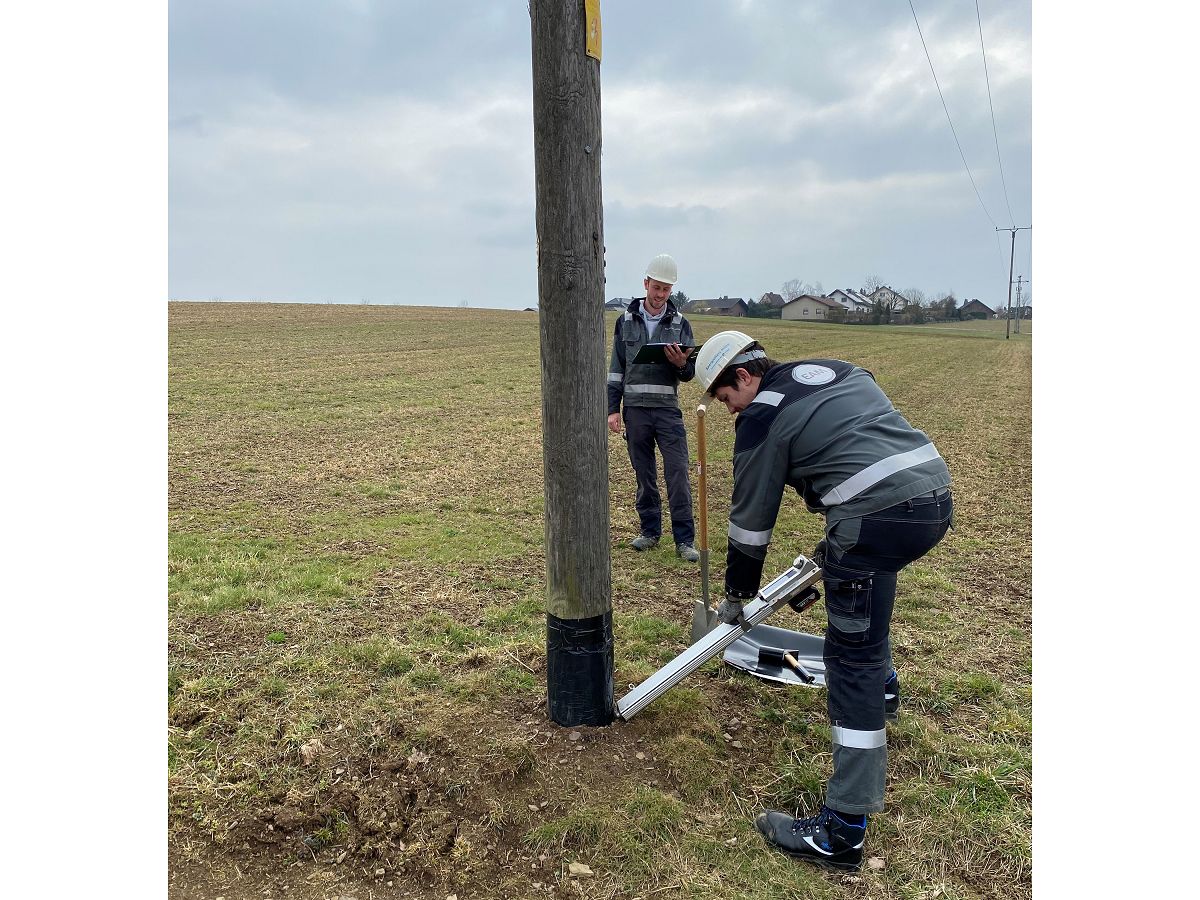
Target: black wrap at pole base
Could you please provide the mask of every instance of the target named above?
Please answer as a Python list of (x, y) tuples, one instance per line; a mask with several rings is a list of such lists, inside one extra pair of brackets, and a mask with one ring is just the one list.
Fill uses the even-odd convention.
[(584, 619), (561, 619), (547, 612), (547, 705), (549, 718), (557, 724), (564, 726), (586, 725), (603, 726), (611, 724), (614, 718), (613, 651), (612, 616), (611, 611)]

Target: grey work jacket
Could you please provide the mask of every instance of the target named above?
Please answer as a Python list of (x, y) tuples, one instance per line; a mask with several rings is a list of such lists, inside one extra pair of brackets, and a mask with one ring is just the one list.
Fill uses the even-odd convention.
[[(678, 383), (693, 380), (695, 372), (695, 355), (690, 356), (684, 367), (679, 369), (667, 363), (647, 364), (633, 364), (632, 360), (643, 345), (649, 342), (648, 329), (641, 307), (644, 297), (632, 300), (627, 310), (616, 320), (607, 384), (608, 410), (609, 415), (619, 412), (622, 401), (627, 406), (678, 408)], [(677, 343), (686, 348), (696, 346), (690, 323), (668, 299), (666, 309), (653, 338), (653, 343)]]
[(875, 382), (869, 371), (840, 360), (814, 359), (775, 366), (764, 375), (757, 394), (735, 423), (734, 482), (730, 513), (726, 586), (750, 596), (756, 591), (785, 488), (795, 488), (811, 511), (824, 513), (828, 526), (843, 519), (863, 516), (950, 485), (949, 469), (928, 436), (908, 423)]

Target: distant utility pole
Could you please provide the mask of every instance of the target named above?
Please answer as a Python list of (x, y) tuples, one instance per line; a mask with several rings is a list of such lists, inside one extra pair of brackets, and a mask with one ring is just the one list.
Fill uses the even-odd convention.
[(604, 297), (604, 248), (601, 191), (600, 21), (598, 0), (531, 0), (535, 189), (544, 462), (547, 636), (547, 712), (552, 721), (562, 726), (610, 724), (614, 718)]
[(1021, 298), (1023, 276), (1018, 276), (1017, 283), (1017, 297), (1018, 301), (1016, 322), (1015, 329), (1015, 333), (1020, 334), (1020, 324), (1023, 310)]
[(1009, 340), (1009, 333), (1011, 325), (1012, 314), (1011, 310), (1012, 286), (1013, 260), (1015, 248), (1015, 236), (1018, 230), (1030, 230), (1031, 226), (1018, 227), (1014, 226), (1009, 229), (996, 228), (997, 231), (1008, 230), (1012, 232), (1012, 239), (1010, 247), (1010, 267), (1008, 291), (1008, 305), (1006, 317), (1006, 340)]

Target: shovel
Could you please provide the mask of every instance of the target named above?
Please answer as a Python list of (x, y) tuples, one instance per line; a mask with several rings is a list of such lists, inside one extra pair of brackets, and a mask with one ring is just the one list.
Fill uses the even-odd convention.
[(697, 426), (699, 537), (702, 592), (702, 599), (695, 601), (692, 620), (691, 639), (693, 645), (710, 632), (717, 623), (715, 610), (710, 606), (709, 583), (709, 557), (707, 519), (706, 446), (705, 429), (705, 404), (697, 407)]

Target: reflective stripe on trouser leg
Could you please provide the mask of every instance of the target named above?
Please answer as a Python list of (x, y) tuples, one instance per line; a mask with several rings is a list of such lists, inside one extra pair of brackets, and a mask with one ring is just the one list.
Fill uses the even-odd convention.
[[(826, 675), (830, 707), (833, 771), (826, 788), (826, 806), (851, 814), (881, 812), (884, 806), (887, 755), (883, 683), (887, 674), (882, 664), (861, 668), (845, 666), (843, 662), (826, 660)], [(847, 667), (856, 670), (847, 675)], [(856, 696), (852, 704), (847, 696)]]
[(848, 569), (828, 560), (825, 567), (826, 609), (829, 620), (824, 653), (833, 749), (833, 773), (827, 786), (825, 804), (831, 808), (851, 814), (880, 812), (883, 808), (887, 757), (885, 722), (884, 683), (889, 672), (889, 629), (896, 584), (895, 574), (877, 571), (869, 573)]

